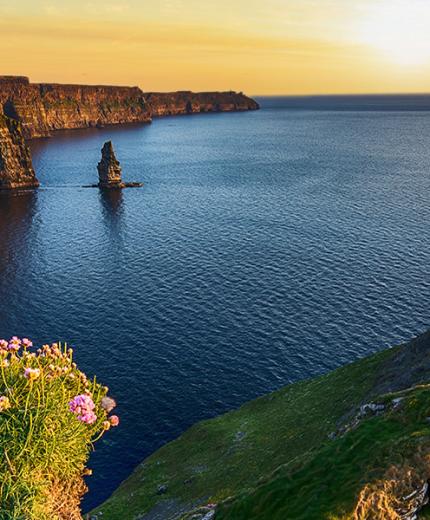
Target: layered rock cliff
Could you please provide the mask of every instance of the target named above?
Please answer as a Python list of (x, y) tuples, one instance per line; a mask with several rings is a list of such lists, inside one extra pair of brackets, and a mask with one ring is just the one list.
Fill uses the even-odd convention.
[(103, 188), (117, 188), (123, 186), (122, 179), (122, 170), (119, 162), (116, 158), (113, 148), (112, 142), (108, 140), (104, 145), (101, 151), (102, 155), (101, 161), (99, 162), (97, 167), (99, 176), (99, 186)]
[(0, 105), (5, 115), (21, 122), (25, 138), (48, 136), (53, 130), (93, 127), (111, 124), (145, 122), (150, 122), (151, 117), (142, 91), (137, 87), (95, 86), (48, 84), (32, 84), (27, 77), (0, 76)]
[(241, 93), (229, 92), (216, 92), (196, 93), (185, 91), (169, 93), (145, 93), (137, 87), (68, 85), (40, 83), (31, 83), (27, 77), (7, 76), (0, 76), (0, 113), (19, 121), (25, 138), (49, 136), (53, 130), (82, 128), (124, 123), (150, 122), (153, 116), (158, 116), (207, 112), (221, 112), (255, 110), (259, 108), (258, 103)]
[(38, 187), (39, 183), (35, 175), (32, 164), (30, 151), (25, 142), (21, 129), (20, 123), (15, 120), (6, 117), (0, 114), (0, 189), (31, 188)]
[(257, 102), (241, 93), (231, 91), (225, 92), (206, 92), (196, 93), (188, 91), (179, 91), (168, 93), (146, 93), (145, 96), (150, 108), (153, 117), (160, 116), (186, 114), (214, 112), (226, 112), (256, 110), (260, 107)]

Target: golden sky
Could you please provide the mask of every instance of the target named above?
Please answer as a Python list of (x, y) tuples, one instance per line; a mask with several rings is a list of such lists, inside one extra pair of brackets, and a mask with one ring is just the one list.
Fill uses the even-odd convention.
[(0, 0), (0, 74), (28, 75), (33, 81), (138, 85), (145, 91), (194, 90), (242, 90), (250, 94), (292, 94), (382, 92), (430, 92), (430, 0), (61, 0)]

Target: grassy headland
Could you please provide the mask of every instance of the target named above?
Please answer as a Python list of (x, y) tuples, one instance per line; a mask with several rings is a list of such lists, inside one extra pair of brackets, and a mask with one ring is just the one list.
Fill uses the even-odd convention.
[[(430, 422), (426, 419), (430, 414), (430, 357), (430, 332), (407, 344), (384, 351), (315, 379), (290, 385), (278, 391), (246, 404), (237, 410), (194, 426), (177, 440), (163, 447), (142, 463), (136, 470), (97, 511), (106, 520), (203, 518), (208, 513), (217, 520), (360, 519), (401, 519), (397, 511), (406, 507), (413, 508), (430, 474)], [(415, 492), (406, 505), (400, 500)], [(218, 505), (214, 510), (204, 507), (209, 503)], [(373, 403), (370, 407), (359, 410), (364, 403)]]

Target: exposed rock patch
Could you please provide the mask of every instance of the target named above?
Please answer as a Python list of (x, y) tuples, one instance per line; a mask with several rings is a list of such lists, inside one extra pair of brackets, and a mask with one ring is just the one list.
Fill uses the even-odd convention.
[(16, 121), (4, 116), (0, 114), (0, 189), (35, 188), (39, 186), (32, 164), (30, 151), (24, 140), (20, 124)]
[(427, 383), (430, 379), (430, 330), (399, 348), (384, 366), (379, 375), (378, 380), (372, 390), (373, 395), (379, 395), (402, 390), (421, 383)]

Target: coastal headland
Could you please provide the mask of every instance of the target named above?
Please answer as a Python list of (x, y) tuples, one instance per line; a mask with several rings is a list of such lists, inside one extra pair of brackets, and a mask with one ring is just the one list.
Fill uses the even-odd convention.
[(0, 76), (0, 113), (21, 123), (23, 136), (27, 139), (46, 137), (56, 130), (95, 127), (100, 127), (113, 124), (136, 123), (150, 123), (153, 117), (172, 115), (214, 112), (225, 112), (255, 110), (260, 107), (257, 102), (241, 93), (231, 91), (194, 93), (190, 91), (183, 91), (168, 93), (146, 93), (136, 86), (131, 87), (123, 86), (74, 85), (47, 83), (31, 83), (28, 77), (20, 76)]

